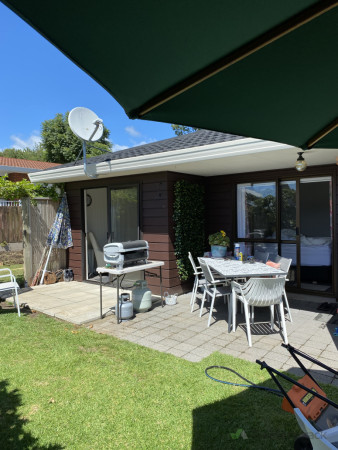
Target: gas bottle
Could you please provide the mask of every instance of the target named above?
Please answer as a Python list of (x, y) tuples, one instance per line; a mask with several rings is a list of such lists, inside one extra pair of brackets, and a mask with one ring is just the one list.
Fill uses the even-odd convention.
[(133, 308), (133, 304), (130, 300), (130, 294), (128, 293), (122, 293), (119, 299), (119, 309), (120, 319), (123, 320), (127, 320), (133, 317), (134, 315)]
[(152, 304), (152, 294), (151, 290), (147, 286), (147, 282), (144, 280), (139, 280), (135, 282), (132, 294), (132, 299), (134, 311), (139, 312), (146, 312), (151, 308)]

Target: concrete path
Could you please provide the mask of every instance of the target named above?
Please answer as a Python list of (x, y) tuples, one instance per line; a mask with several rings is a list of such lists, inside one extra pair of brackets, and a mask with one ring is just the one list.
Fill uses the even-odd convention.
[[(274, 368), (286, 370), (301, 375), (289, 353), (281, 346), (282, 338), (276, 325), (273, 333), (269, 326), (269, 313), (266, 308), (255, 308), (255, 324), (251, 327), (253, 347), (248, 348), (244, 315), (238, 314), (238, 325), (235, 333), (227, 331), (227, 310), (221, 299), (216, 305), (211, 326), (207, 328), (208, 311), (205, 307), (202, 317), (199, 317), (199, 304), (195, 305), (193, 313), (189, 312), (190, 295), (179, 296), (177, 305), (161, 307), (159, 300), (154, 298), (153, 310), (137, 314), (133, 319), (117, 325), (115, 316), (111, 313), (111, 308), (116, 302), (116, 289), (107, 286), (103, 287), (103, 311), (107, 315), (102, 321), (99, 317), (99, 286), (87, 283), (72, 282), (38, 286), (20, 294), (19, 298), (20, 304), (26, 303), (32, 309), (75, 324), (84, 324), (95, 331), (133, 342), (159, 351), (166, 352), (190, 361), (199, 361), (216, 351), (255, 362), (257, 359), (264, 360)], [(325, 314), (315, 309), (320, 299), (315, 304), (313, 297), (296, 297), (289, 294), (289, 301), (294, 322), (287, 321), (287, 331), (290, 344), (338, 371), (338, 338), (332, 334), (338, 325), (338, 315)], [(315, 374), (318, 381), (338, 385), (338, 379), (321, 369), (316, 369)]]

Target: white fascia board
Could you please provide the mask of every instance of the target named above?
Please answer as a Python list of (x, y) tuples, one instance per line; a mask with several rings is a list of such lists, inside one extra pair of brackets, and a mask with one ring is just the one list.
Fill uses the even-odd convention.
[(25, 167), (9, 166), (4, 165), (0, 165), (0, 172), (9, 173), (21, 173), (36, 172), (42, 170), (40, 169), (34, 169)]
[[(211, 159), (215, 159), (246, 155), (267, 152), (276, 151), (292, 147), (285, 144), (249, 138), (232, 141), (218, 143), (214, 144), (156, 153), (152, 154), (107, 161), (98, 164), (90, 163), (90, 158), (87, 163), (87, 170), (98, 176), (105, 177), (117, 175), (122, 176), (124, 172), (141, 172), (147, 169), (158, 169), (158, 171), (165, 170), (166, 166), (184, 164), (190, 162), (204, 162)], [(46, 182), (53, 183), (85, 180), (89, 179), (84, 172), (83, 165), (79, 166), (73, 166), (55, 170), (46, 170), (33, 174), (29, 174), (29, 177), (32, 182)]]

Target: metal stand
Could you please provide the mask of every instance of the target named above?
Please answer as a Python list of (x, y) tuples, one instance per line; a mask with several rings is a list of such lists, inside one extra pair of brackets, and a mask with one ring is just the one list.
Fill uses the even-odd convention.
[(161, 304), (164, 308), (163, 290), (162, 285), (162, 267), (165, 263), (162, 261), (148, 261), (148, 264), (137, 265), (129, 267), (122, 269), (99, 267), (96, 269), (100, 276), (100, 318), (103, 319), (102, 302), (102, 273), (108, 273), (116, 276), (117, 284), (117, 302), (115, 312), (117, 324), (121, 324), (120, 311), (120, 305), (119, 301), (120, 291), (120, 279), (122, 275), (124, 276), (125, 274), (141, 270), (145, 272), (146, 270), (155, 268), (160, 267), (160, 286)]

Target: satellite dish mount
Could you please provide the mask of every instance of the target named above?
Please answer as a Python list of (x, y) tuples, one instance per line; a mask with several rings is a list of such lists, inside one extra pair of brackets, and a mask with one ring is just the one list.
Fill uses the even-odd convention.
[(87, 170), (87, 160), (86, 156), (87, 144), (90, 142), (94, 142), (98, 140), (102, 137), (103, 133), (103, 122), (94, 112), (87, 108), (83, 107), (76, 107), (70, 111), (68, 118), (69, 125), (72, 131), (75, 135), (81, 139), (82, 143), (82, 147), (84, 163), (84, 171), (87, 176), (93, 178), (97, 178), (97, 175), (90, 174)]

